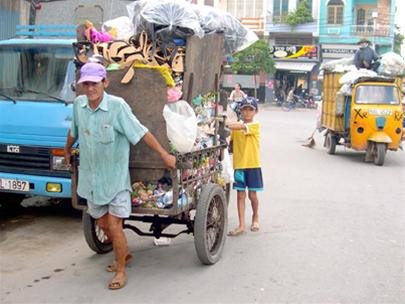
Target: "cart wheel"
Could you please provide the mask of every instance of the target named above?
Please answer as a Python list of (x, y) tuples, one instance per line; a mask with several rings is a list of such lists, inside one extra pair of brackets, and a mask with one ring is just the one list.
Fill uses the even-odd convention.
[(387, 148), (385, 143), (376, 143), (375, 146), (375, 152), (374, 161), (375, 165), (382, 166), (384, 163), (386, 152), (386, 148)]
[(227, 226), (227, 207), (225, 195), (223, 189), (217, 185), (213, 184), (204, 185), (197, 204), (194, 225), (194, 241), (197, 254), (200, 260), (203, 264), (210, 265), (215, 263), (219, 260), (225, 241), (225, 230)]
[(336, 139), (332, 132), (328, 132), (325, 139), (325, 145), (328, 154), (335, 154), (336, 150)]
[(108, 240), (107, 236), (102, 229), (97, 226), (95, 219), (90, 216), (87, 212), (87, 210), (83, 210), (82, 221), (85, 239), (88, 245), (91, 249), (97, 253), (102, 254), (110, 252), (112, 249), (112, 243)]

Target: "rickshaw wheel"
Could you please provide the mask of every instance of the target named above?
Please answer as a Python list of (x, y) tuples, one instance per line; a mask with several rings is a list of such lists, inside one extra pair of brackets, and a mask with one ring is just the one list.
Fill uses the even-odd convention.
[(333, 134), (332, 132), (328, 132), (325, 139), (325, 145), (328, 154), (335, 154), (336, 150), (336, 139)]
[(198, 257), (203, 264), (210, 265), (216, 263), (220, 258), (225, 240), (225, 232), (227, 225), (227, 205), (224, 190), (219, 186), (215, 184), (207, 184), (202, 190), (197, 204), (194, 225), (194, 241), (196, 250)]
[(85, 239), (88, 245), (91, 249), (97, 253), (102, 254), (110, 252), (113, 248), (112, 247), (112, 242), (108, 240), (107, 236), (101, 228), (97, 226), (95, 219), (90, 216), (87, 212), (87, 210), (83, 210), (82, 220), (83, 228)]
[(386, 144), (384, 143), (376, 143), (375, 146), (375, 152), (374, 161), (375, 165), (382, 166), (384, 163), (386, 151)]

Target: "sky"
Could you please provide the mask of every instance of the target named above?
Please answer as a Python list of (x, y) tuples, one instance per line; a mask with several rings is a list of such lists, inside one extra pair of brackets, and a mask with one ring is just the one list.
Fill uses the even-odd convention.
[[(399, 25), (400, 27), (400, 31), (405, 37), (405, 17), (404, 19), (405, 13), (405, 0), (395, 0), (397, 9), (395, 19), (395, 24)], [(404, 58), (405, 58), (405, 40), (404, 43), (402, 45), (401, 53)]]

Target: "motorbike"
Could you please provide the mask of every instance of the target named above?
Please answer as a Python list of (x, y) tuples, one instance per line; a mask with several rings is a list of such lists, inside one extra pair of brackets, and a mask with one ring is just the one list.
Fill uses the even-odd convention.
[(298, 95), (294, 95), (292, 101), (284, 101), (281, 106), (284, 111), (289, 111), (293, 110), (297, 108), (306, 108), (307, 106), (305, 101), (303, 97)]
[(317, 108), (317, 105), (315, 101), (313, 96), (310, 94), (304, 94), (303, 98), (304, 100), (305, 105), (306, 103), (306, 108), (315, 109)]

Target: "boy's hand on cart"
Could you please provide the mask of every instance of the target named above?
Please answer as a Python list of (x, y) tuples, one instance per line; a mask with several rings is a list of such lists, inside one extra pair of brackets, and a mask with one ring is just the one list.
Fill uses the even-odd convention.
[(221, 123), (222, 123), (226, 124), (227, 118), (227, 116), (225, 115), (218, 115), (220, 116), (216, 116), (214, 119), (220, 122)]

